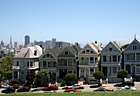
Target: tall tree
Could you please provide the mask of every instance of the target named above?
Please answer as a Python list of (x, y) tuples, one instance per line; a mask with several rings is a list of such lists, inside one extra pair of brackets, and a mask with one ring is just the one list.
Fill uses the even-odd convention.
[(101, 83), (100, 85), (100, 78), (101, 80), (104, 76), (103, 72), (99, 71), (97, 71), (92, 75), (98, 80), (99, 80), (98, 86), (99, 85), (100, 87)]
[(1, 80), (11, 80), (12, 78), (12, 68), (14, 64), (13, 55), (9, 55), (11, 56), (8, 56), (3, 59), (2, 60), (0, 63), (0, 74)]

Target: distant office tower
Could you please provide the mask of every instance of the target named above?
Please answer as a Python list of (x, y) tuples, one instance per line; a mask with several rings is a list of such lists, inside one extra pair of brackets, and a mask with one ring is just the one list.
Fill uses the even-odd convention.
[(14, 45), (15, 48), (19, 49), (19, 45), (18, 42), (15, 42)]
[(25, 45), (29, 45), (30, 43), (30, 38), (27, 34), (25, 37)]
[(4, 47), (4, 41), (1, 41), (1, 46)]
[(52, 41), (52, 48), (55, 48), (56, 46), (56, 38), (53, 38)]
[(10, 41), (9, 48), (13, 48), (12, 41), (12, 37), (10, 37)]

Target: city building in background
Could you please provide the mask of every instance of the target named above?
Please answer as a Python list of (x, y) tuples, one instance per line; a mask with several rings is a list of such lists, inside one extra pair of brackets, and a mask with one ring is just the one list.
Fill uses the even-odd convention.
[(25, 46), (29, 45), (30, 43), (30, 36), (26, 35), (25, 38)]

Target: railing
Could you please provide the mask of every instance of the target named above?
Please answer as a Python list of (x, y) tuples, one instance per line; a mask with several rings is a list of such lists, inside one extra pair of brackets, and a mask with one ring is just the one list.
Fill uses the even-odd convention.
[(13, 66), (13, 69), (20, 69), (20, 66)]

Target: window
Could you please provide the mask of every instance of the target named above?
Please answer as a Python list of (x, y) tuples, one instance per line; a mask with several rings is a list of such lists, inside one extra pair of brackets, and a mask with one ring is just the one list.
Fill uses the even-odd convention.
[(106, 56), (103, 56), (103, 62), (104, 62), (108, 61), (106, 60)]
[(86, 49), (86, 54), (89, 54), (90, 52), (90, 50), (88, 49)]
[(109, 48), (110, 53), (112, 50), (112, 48)]
[(30, 67), (33, 67), (33, 62), (31, 60), (30, 64)]
[(92, 57), (90, 57), (90, 63), (94, 63), (94, 58)]
[(35, 50), (34, 53), (35, 56), (37, 56), (37, 50)]
[(81, 57), (81, 63), (84, 64), (84, 57)]
[(66, 50), (65, 55), (69, 55), (68, 50), (67, 52)]
[(27, 67), (29, 67), (29, 61), (27, 61)]
[(50, 56), (50, 54), (46, 54), (47, 58), (51, 57)]
[(117, 62), (117, 56), (115, 54), (113, 57), (113, 62)]
[(93, 75), (94, 71), (94, 69), (92, 68), (90, 68), (90, 75)]
[(87, 57), (87, 64), (89, 64), (89, 57)]
[(130, 53), (132, 54), (126, 54), (126, 60), (135, 60), (135, 53)]
[(140, 60), (140, 53), (137, 53), (137, 60)]
[(137, 50), (137, 45), (133, 45), (133, 50)]
[(18, 60), (16, 66), (19, 66), (19, 62)]
[(72, 66), (72, 59), (68, 59), (68, 66)]
[(115, 67), (113, 67), (113, 73), (117, 73), (117, 68)]
[(109, 61), (112, 62), (112, 56), (109, 56)]
[(118, 56), (118, 62), (120, 62), (120, 56)]
[(56, 62), (53, 62), (53, 67), (56, 67)]
[(18, 77), (18, 72), (16, 71), (14, 71), (14, 78), (17, 79)]
[(43, 61), (43, 67), (47, 67), (47, 61)]
[(95, 57), (95, 64), (98, 63), (97, 57)]
[(48, 62), (48, 67), (51, 67), (51, 62)]

